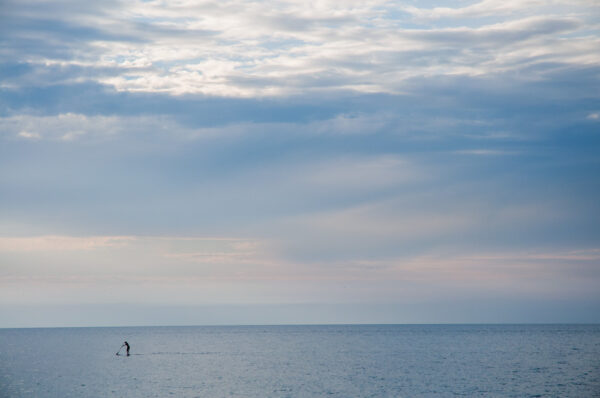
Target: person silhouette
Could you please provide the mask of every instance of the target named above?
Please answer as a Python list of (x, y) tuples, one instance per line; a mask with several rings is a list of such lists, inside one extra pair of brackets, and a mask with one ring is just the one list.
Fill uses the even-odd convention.
[(125, 347), (126, 345), (126, 355), (129, 356), (130, 356), (130, 346), (128, 342), (126, 340), (123, 344)]

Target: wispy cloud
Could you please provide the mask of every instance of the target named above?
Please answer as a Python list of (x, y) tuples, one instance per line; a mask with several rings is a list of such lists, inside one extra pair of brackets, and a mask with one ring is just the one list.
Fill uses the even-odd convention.
[(512, 151), (508, 151), (497, 149), (468, 149), (464, 150), (455, 151), (455, 153), (465, 155), (490, 156), (514, 155), (515, 155), (519, 152)]
[[(247, 2), (232, 0), (223, 2), (120, 2), (73, 6), (69, 3), (43, 4), (20, 2), (5, 5), (6, 21), (13, 21), (6, 28), (8, 44), (4, 51), (5, 59), (17, 59), (34, 67), (24, 78), (5, 82), (9, 86), (27, 85), (52, 71), (64, 81), (94, 81), (110, 85), (122, 91), (161, 92), (173, 94), (196, 93), (211, 95), (240, 97), (273, 96), (340, 90), (368, 93), (402, 93), (405, 79), (422, 76), (495, 74), (508, 70), (521, 70), (534, 64), (547, 63), (600, 65), (598, 40), (586, 32), (598, 30), (589, 16), (590, 4), (554, 2), (567, 17), (544, 13), (548, 5), (538, 1), (523, 2), (487, 0), (462, 8), (403, 8), (418, 18), (466, 17), (475, 18), (485, 15), (504, 15), (502, 19), (484, 25), (469, 23), (459, 27), (407, 27), (411, 21), (395, 18), (392, 5), (384, 1), (353, 3), (318, 2), (310, 6), (296, 1)], [(61, 69), (71, 72), (63, 76)]]
[(36, 252), (57, 251), (61, 252), (66, 251), (94, 250), (99, 248), (118, 247), (126, 245), (135, 240), (135, 237), (127, 236), (107, 236), (85, 237), (59, 236), (36, 236), (34, 237), (0, 237), (0, 252)]
[[(41, 290), (49, 302), (66, 302), (83, 294), (86, 302), (103, 301), (160, 302), (164, 305), (186, 302), (204, 302), (221, 303), (247, 301), (307, 302), (314, 299), (334, 301), (361, 300), (395, 300), (443, 296), (449, 292), (462, 295), (477, 295), (484, 291), (497, 297), (530, 296), (552, 298), (588, 296), (593, 293), (600, 277), (599, 269), (600, 253), (598, 249), (556, 250), (531, 249), (522, 251), (459, 251), (450, 248), (429, 250), (421, 253), (379, 257), (357, 256), (347, 260), (304, 260), (283, 255), (277, 247), (279, 241), (221, 237), (189, 237), (107, 236), (85, 237), (61, 236), (37, 236), (33, 237), (5, 237), (0, 240), (0, 256), (5, 264), (0, 270), (0, 297), (6, 302), (18, 301), (18, 291), (27, 292), (28, 299), (36, 298)], [(111, 296), (106, 294), (106, 286), (122, 286), (128, 289), (111, 289)], [(339, 287), (345, 284), (354, 287), (350, 290)], [(7, 262), (20, 265), (7, 267)]]
[(584, 295), (597, 299), (599, 226), (598, 145), (600, 46), (597, 4), (587, 1), (492, 0), (444, 2), (444, 7), (382, 0), (302, 2), (298, 0), (56, 1), (2, 1), (0, 12), (0, 301), (13, 303), (57, 301), (202, 303), (357, 302), (459, 297), (577, 297)]
[(412, 6), (401, 6), (401, 8), (415, 17), (425, 19), (456, 18), (468, 18), (505, 15), (520, 15), (524, 13), (538, 13), (554, 9), (561, 6), (569, 6), (594, 7), (594, 5), (584, 0), (574, 1), (569, 3), (558, 0), (547, 1), (537, 0), (482, 0), (464, 7), (446, 7), (420, 8)]
[(91, 141), (102, 141), (118, 135), (161, 134), (168, 132), (173, 136), (183, 137), (192, 135), (193, 130), (180, 125), (167, 117), (155, 116), (142, 116), (126, 117), (95, 115), (88, 115), (76, 113), (65, 113), (49, 116), (26, 115), (22, 114), (5, 117), (0, 117), (0, 127), (2, 138), (7, 139), (16, 138), (58, 141), (70, 141), (84, 139)]

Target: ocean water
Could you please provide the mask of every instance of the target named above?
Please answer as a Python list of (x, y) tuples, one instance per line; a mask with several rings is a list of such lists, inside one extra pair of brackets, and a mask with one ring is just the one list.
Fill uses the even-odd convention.
[[(0, 397), (11, 397), (346, 397), (600, 397), (600, 325), (348, 325), (344, 326), (268, 326), (81, 328), (24, 329), (0, 329)], [(114, 355), (125, 339), (131, 344), (131, 357)]]

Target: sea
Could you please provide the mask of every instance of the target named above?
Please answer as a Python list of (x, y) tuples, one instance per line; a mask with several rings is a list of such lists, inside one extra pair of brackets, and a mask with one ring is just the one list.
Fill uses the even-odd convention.
[[(600, 397), (600, 325), (553, 325), (325, 325), (259, 326), (133, 327), (0, 329), (0, 397), (11, 397), (325, 397)], [(131, 356), (116, 355), (121, 346), (126, 339), (131, 346)]]

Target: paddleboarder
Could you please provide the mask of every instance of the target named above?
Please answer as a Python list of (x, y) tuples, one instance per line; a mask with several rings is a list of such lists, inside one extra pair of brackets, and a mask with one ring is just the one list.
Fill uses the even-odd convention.
[(125, 346), (126, 348), (126, 355), (129, 356), (130, 356), (130, 346), (128, 342), (126, 340), (121, 347)]

